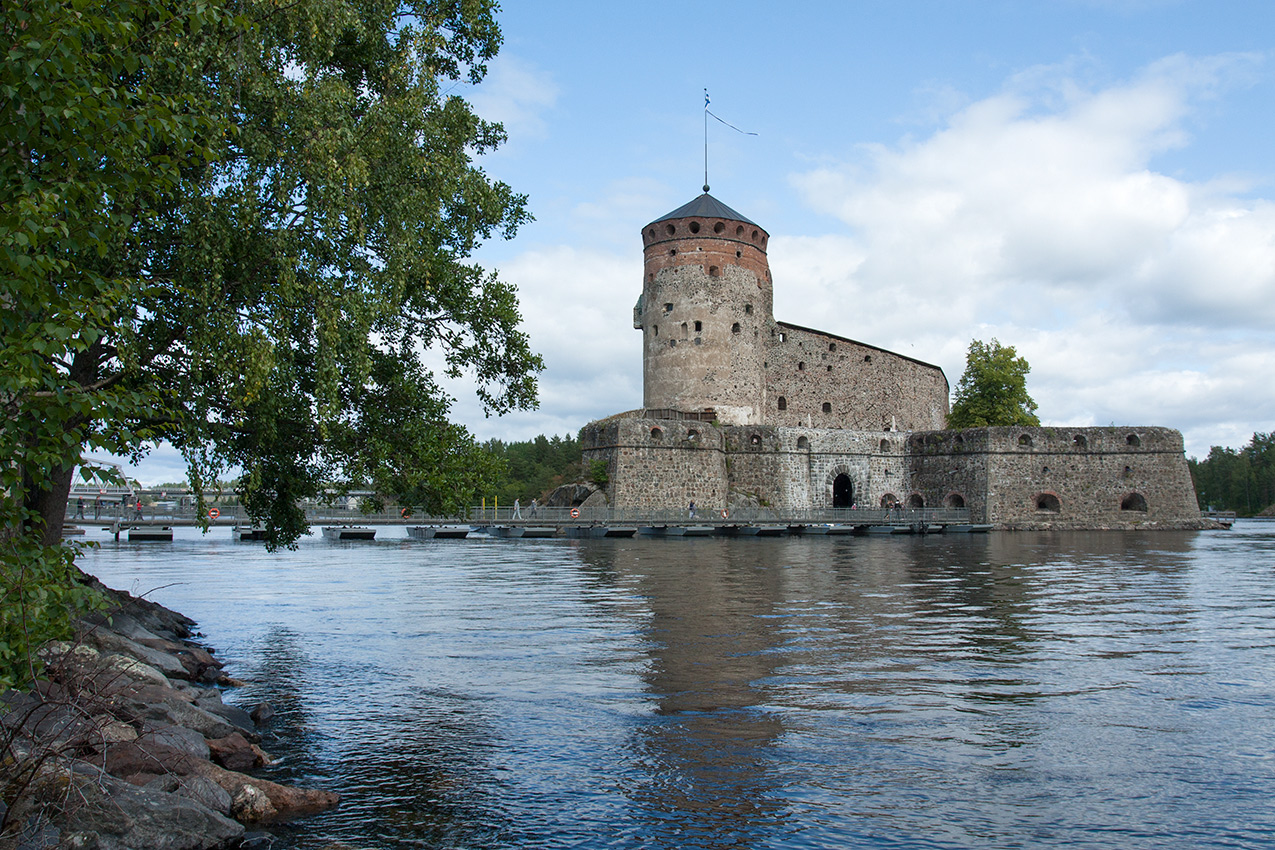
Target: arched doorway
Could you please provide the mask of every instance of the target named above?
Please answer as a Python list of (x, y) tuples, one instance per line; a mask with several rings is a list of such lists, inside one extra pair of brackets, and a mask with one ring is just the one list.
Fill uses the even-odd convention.
[(838, 475), (833, 482), (833, 508), (850, 508), (854, 503), (854, 499), (853, 484), (848, 474), (843, 473)]

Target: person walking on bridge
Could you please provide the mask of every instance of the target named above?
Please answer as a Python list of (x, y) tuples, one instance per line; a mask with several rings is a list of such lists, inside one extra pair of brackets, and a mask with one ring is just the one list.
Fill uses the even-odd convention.
[(514, 502), (513, 513), (511, 519), (521, 519), (520, 500), (516, 498)]

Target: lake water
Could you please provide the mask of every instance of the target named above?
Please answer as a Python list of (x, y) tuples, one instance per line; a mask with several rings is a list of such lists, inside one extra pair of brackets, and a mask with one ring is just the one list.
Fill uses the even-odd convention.
[(339, 791), (341, 807), (278, 830), (278, 848), (318, 848), (337, 840), (358, 848), (1126, 848), (1275, 847), (1275, 523), (1240, 522), (1228, 533), (1043, 533), (857, 538), (407, 541), (402, 528), (382, 528), (373, 544), (304, 539), (296, 551), (268, 554), (258, 545), (181, 529), (174, 544), (105, 543), (82, 563), (109, 584), (147, 596), (195, 618), (231, 674), (250, 683), (226, 697), (245, 706), (265, 698), (279, 713), (263, 745), (282, 759), (271, 778)]

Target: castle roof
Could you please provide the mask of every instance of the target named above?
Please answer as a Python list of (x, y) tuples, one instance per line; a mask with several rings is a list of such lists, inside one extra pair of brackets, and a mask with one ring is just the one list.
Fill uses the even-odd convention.
[(760, 226), (724, 204), (706, 192), (686, 204), (657, 219), (650, 223), (655, 223), (667, 220), (696, 217), (703, 218), (716, 218), (742, 222), (756, 226)]

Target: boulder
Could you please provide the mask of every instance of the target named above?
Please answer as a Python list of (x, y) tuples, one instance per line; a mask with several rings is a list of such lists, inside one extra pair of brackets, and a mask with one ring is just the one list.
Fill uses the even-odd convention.
[[(36, 800), (61, 800), (65, 806), (57, 820), (62, 828), (57, 847), (91, 847), (103, 850), (137, 850), (162, 847), (168, 850), (204, 850), (221, 846), (242, 836), (245, 827), (199, 802), (176, 794), (134, 786), (81, 764), (73, 766), (47, 765), (37, 780), (40, 793), (24, 797), (25, 805), (34, 805)], [(18, 812), (24, 821), (29, 815), (25, 812)]]
[(156, 669), (168, 677), (187, 678), (190, 674), (179, 658), (174, 654), (147, 646), (105, 629), (93, 629), (84, 633), (81, 638), (85, 644), (96, 648), (103, 653), (112, 653), (129, 657)]
[(224, 719), (205, 710), (196, 705), (177, 700), (150, 703), (133, 703), (130, 707), (136, 718), (142, 721), (144, 726), (159, 726), (163, 725), (180, 726), (194, 730), (206, 738), (213, 739), (225, 737), (236, 731), (236, 727)]
[(268, 702), (263, 701), (256, 704), (249, 712), (251, 719), (259, 726), (267, 722), (274, 716), (275, 712), (273, 708)]
[(188, 776), (180, 779), (176, 788), (172, 793), (195, 801), (204, 805), (210, 809), (224, 815), (230, 815), (233, 808), (233, 802), (230, 794), (210, 779), (204, 776)]
[(581, 506), (596, 493), (600, 492), (596, 485), (581, 483), (561, 485), (549, 493), (542, 504), (547, 507), (574, 507)]
[(270, 758), (258, 746), (248, 741), (241, 733), (234, 733), (224, 738), (208, 741), (207, 744), (211, 760), (229, 770), (241, 772), (261, 767), (271, 762)]
[(143, 724), (143, 733), (134, 740), (144, 745), (152, 743), (176, 749), (196, 758), (207, 759), (210, 755), (210, 746), (204, 736), (194, 730), (183, 727), (148, 722)]

